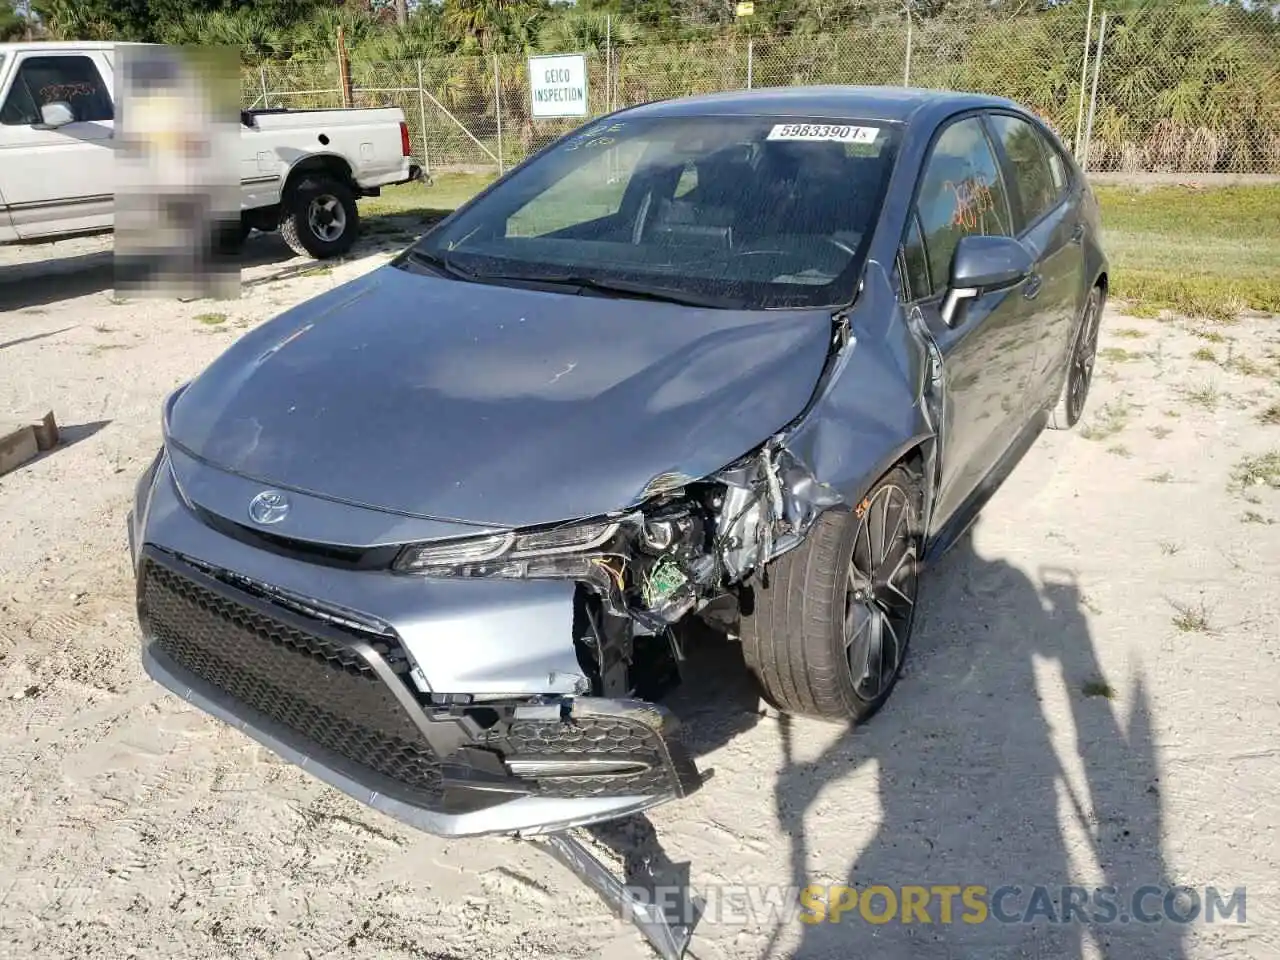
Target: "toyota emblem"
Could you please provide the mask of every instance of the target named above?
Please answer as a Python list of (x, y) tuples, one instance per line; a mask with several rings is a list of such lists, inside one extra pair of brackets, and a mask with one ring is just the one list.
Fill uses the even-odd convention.
[(290, 503), (285, 495), (277, 491), (267, 490), (256, 495), (249, 504), (249, 516), (255, 522), (262, 525), (278, 523), (286, 517), (290, 508)]

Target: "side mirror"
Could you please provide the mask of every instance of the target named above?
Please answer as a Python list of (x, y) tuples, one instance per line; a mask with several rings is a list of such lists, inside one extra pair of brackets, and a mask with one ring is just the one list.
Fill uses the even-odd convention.
[(970, 235), (961, 238), (952, 258), (949, 286), (941, 311), (943, 320), (951, 326), (961, 300), (974, 298), (984, 292), (1015, 286), (1034, 272), (1034, 261), (1031, 253), (1023, 244), (1013, 238), (997, 236)]
[(44, 104), (41, 108), (41, 115), (42, 121), (40, 127), (46, 129), (56, 129), (75, 121), (75, 113), (67, 102), (60, 101)]

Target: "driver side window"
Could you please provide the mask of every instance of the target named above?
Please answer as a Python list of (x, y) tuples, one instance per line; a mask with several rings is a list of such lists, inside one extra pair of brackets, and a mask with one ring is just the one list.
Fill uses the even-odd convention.
[(0, 123), (13, 126), (39, 124), (42, 120), (41, 107), (54, 102), (66, 102), (70, 107), (77, 122), (97, 122), (113, 120), (113, 107), (110, 95), (93, 61), (87, 56), (32, 56), (22, 60), (0, 113)]
[(943, 131), (926, 163), (917, 200), (917, 213), (924, 246), (924, 257), (934, 293), (940, 293), (947, 285), (953, 254), (961, 238), (967, 235), (1013, 236), (1007, 191), (994, 151), (979, 117), (973, 116), (954, 122)]

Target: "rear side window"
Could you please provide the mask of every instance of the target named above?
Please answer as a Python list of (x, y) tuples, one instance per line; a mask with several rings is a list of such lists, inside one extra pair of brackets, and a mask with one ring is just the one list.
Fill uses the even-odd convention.
[(1057, 195), (1061, 197), (1069, 185), (1069, 180), (1063, 156), (1057, 148), (1048, 142), (1044, 142), (1045, 151), (1049, 161), (1051, 173)]
[(992, 146), (979, 119), (971, 117), (952, 123), (939, 137), (926, 164), (917, 201), (917, 210), (924, 241), (929, 274), (940, 287), (949, 279), (952, 256), (961, 238), (967, 235), (1013, 236), (1006, 187)]
[(1055, 205), (1060, 193), (1055, 184), (1043, 138), (1029, 122), (1004, 114), (993, 114), (990, 118), (995, 134), (1000, 140), (1011, 165), (1011, 171), (1022, 204), (1017, 229), (1021, 232), (1045, 214)]
[(55, 101), (69, 104), (77, 122), (109, 121), (113, 118), (113, 108), (109, 92), (92, 60), (83, 56), (38, 56), (25, 58), (20, 63), (12, 86), (0, 112), (0, 123), (7, 125), (30, 125), (42, 122), (40, 108)]

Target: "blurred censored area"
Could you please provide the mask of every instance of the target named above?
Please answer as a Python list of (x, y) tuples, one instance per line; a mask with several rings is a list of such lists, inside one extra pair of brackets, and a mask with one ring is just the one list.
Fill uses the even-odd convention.
[(238, 160), (239, 132), (239, 57), (233, 48), (183, 48), (155, 45), (120, 45), (115, 49), (117, 121), (115, 220), (115, 285), (118, 293), (189, 298), (235, 299), (240, 295), (238, 248), (244, 234), (241, 223)]

